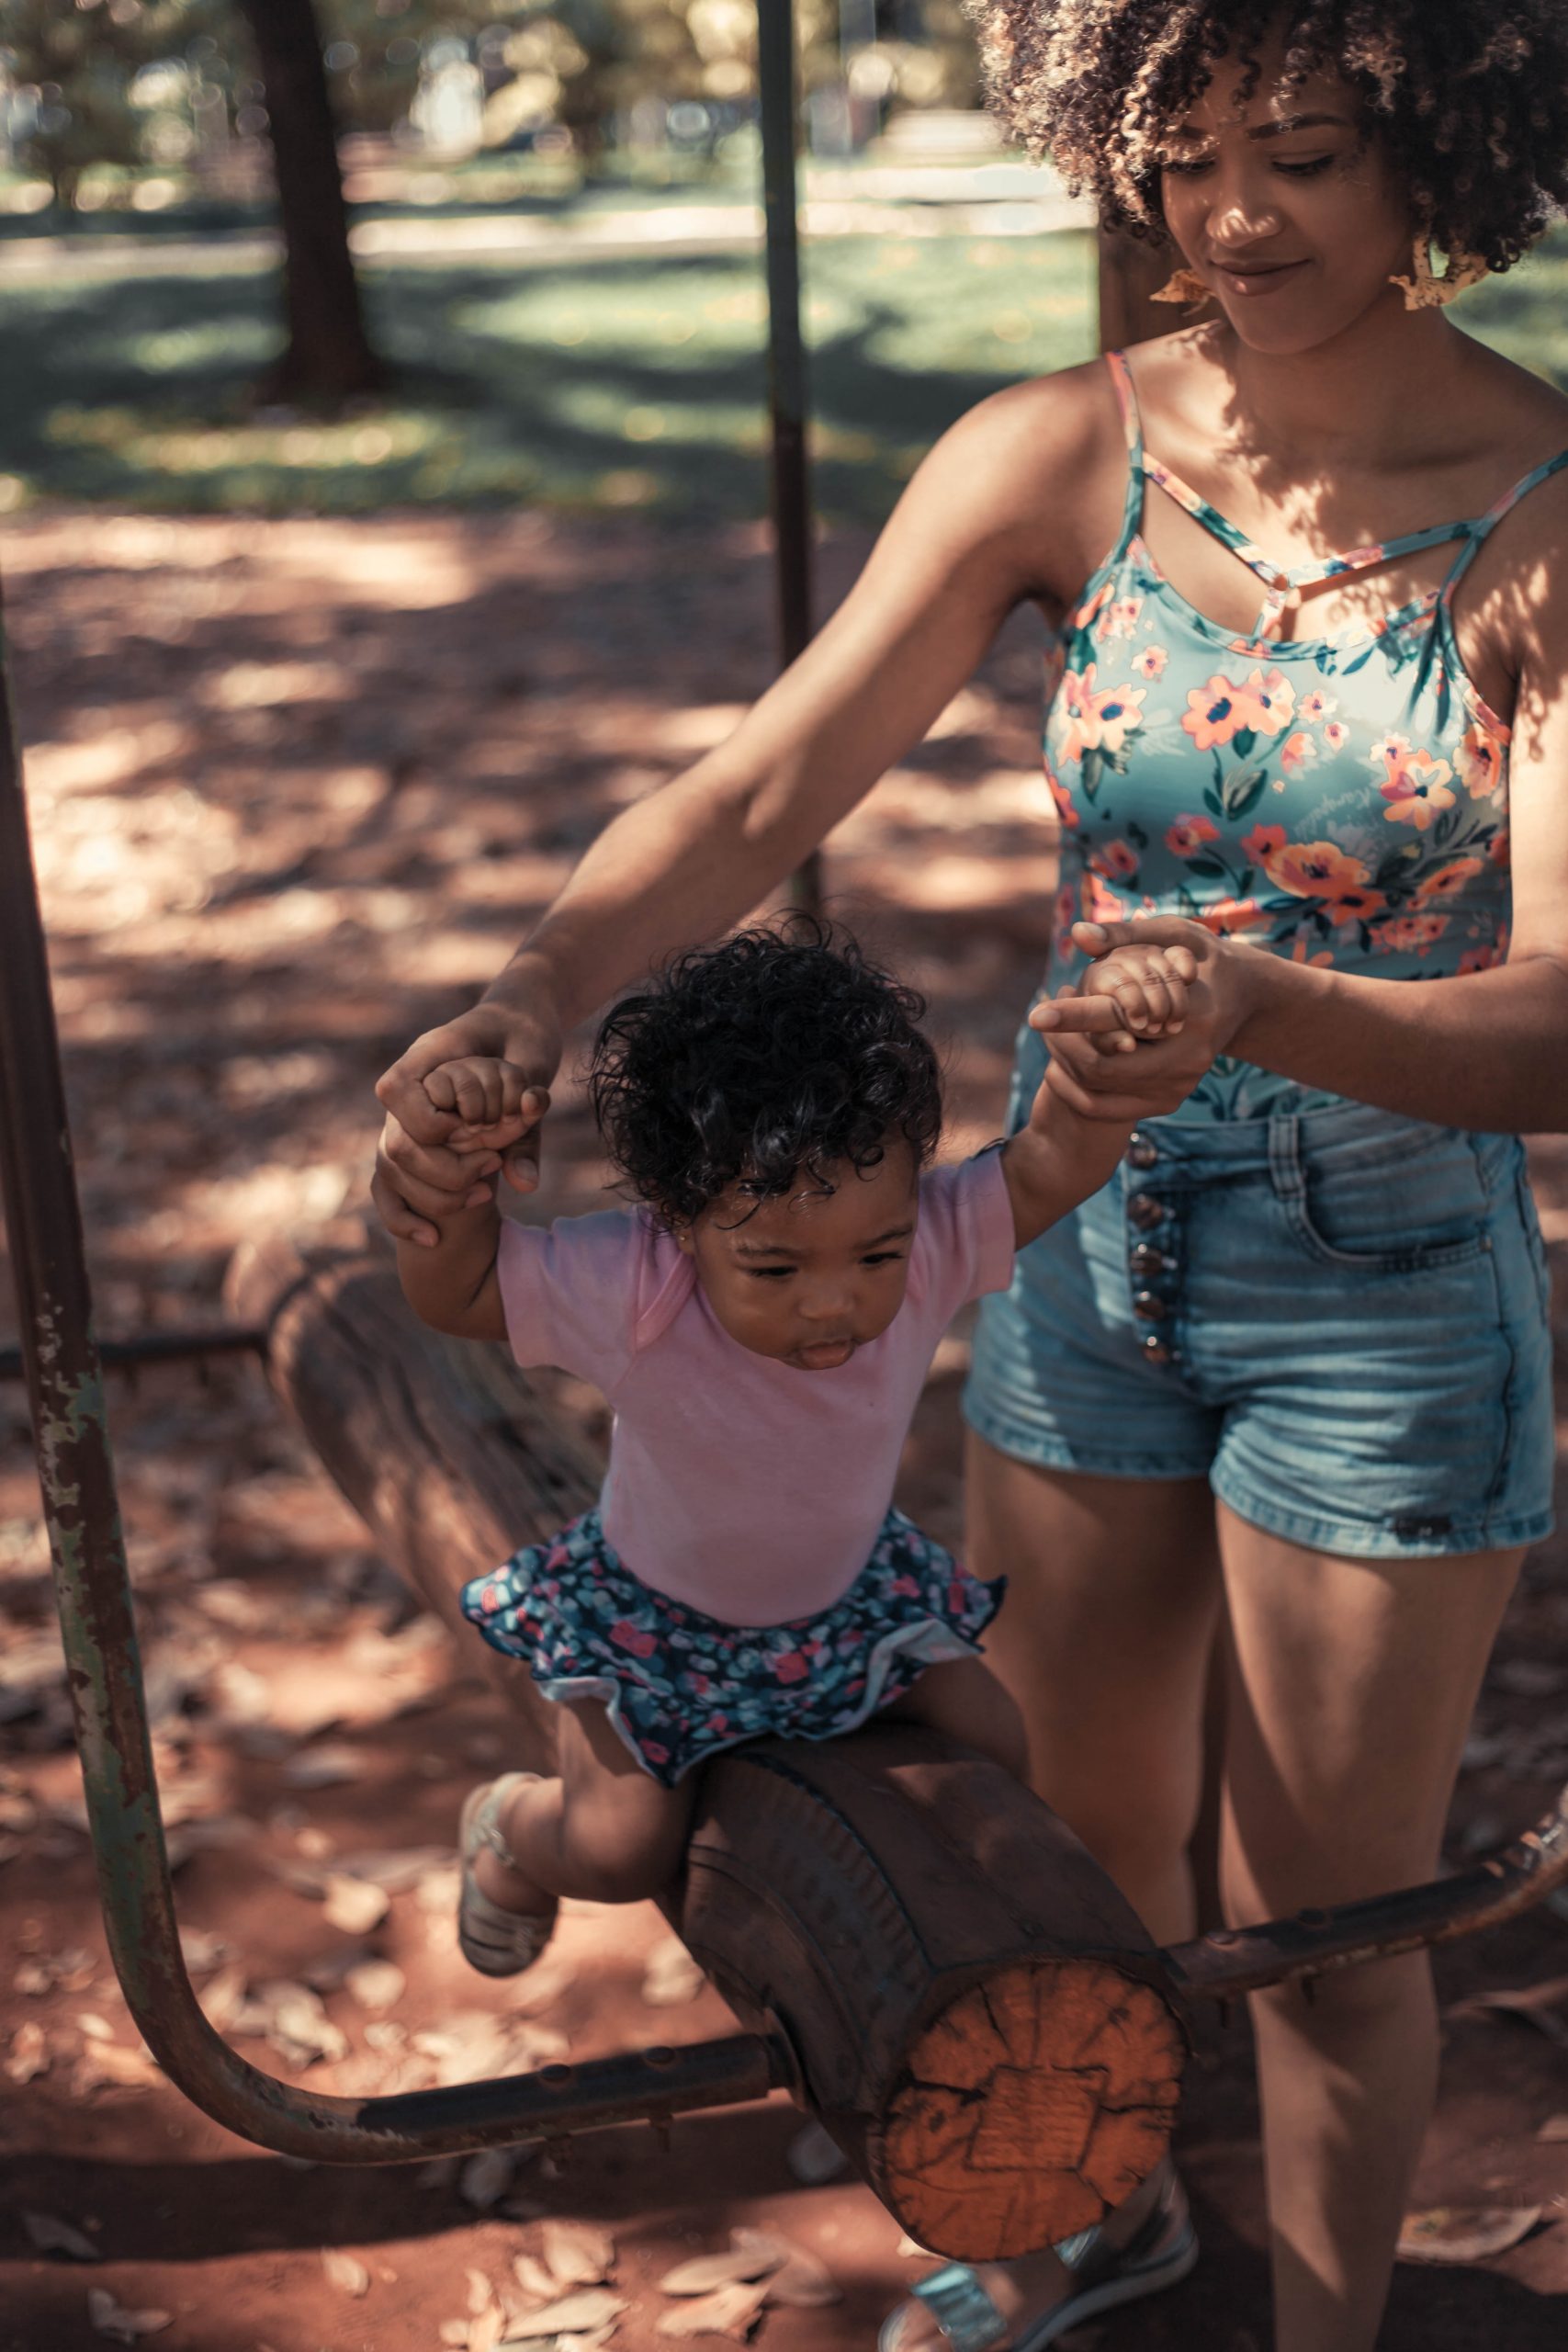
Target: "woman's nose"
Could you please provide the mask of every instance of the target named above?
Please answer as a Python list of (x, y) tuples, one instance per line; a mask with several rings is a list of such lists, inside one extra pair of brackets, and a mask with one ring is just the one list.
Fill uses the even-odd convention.
[(1208, 224), (1209, 243), (1217, 251), (1247, 248), (1278, 233), (1282, 224), (1279, 209), (1258, 194), (1238, 187), (1226, 193), (1211, 212)]

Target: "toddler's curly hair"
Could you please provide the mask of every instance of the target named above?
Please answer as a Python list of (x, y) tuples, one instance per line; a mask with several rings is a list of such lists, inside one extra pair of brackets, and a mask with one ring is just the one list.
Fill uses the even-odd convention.
[(852, 937), (800, 915), (740, 932), (717, 947), (687, 951), (665, 966), (649, 987), (615, 1005), (599, 1031), (589, 1071), (589, 1093), (608, 1152), (631, 1192), (667, 1223), (689, 1224), (738, 1182), (758, 1198), (784, 1193), (799, 1182), (828, 1187), (835, 1167), (866, 1170), (882, 1160), (893, 1138), (907, 1142), (919, 1167), (931, 1157), (942, 1123), (937, 1054), (917, 1025), (926, 1011), (922, 998), (867, 960)]
[(964, 0), (979, 29), (989, 99), (1006, 129), (1036, 157), (1047, 151), (1070, 188), (1091, 195), (1105, 226), (1157, 241), (1165, 236), (1158, 186), (1163, 141), (1207, 86), (1220, 56), (1236, 55), (1258, 80), (1259, 46), (1277, 35), (1284, 40), (1282, 87), (1287, 93), (1320, 68), (1338, 72), (1353, 87), (1408, 187), (1414, 209), (1443, 250), (1477, 255), (1495, 273), (1509, 268), (1568, 200), (1568, 10), (1560, 0), (1283, 0), (1273, 7), (1255, 0)]

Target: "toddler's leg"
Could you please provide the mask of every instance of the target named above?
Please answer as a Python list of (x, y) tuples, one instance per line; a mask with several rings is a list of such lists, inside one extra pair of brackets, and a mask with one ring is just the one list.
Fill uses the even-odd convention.
[(993, 1758), (1021, 1781), (1028, 1779), (1028, 1742), (1022, 1714), (1014, 1701), (982, 1659), (964, 1657), (929, 1667), (908, 1693), (882, 1711), (885, 1716), (921, 1722)]
[(560, 1895), (607, 1903), (632, 1902), (655, 1893), (672, 1876), (683, 1849), (692, 1805), (691, 1787), (667, 1788), (641, 1769), (619, 1737), (603, 1706), (592, 1702), (561, 1708), (558, 1778), (522, 1781), (500, 1812), (496, 1826), (517, 1869), (512, 1870), (489, 1847), (482, 1849), (472, 1865), (479, 1888), (492, 1901), (509, 1911), (544, 1915)]

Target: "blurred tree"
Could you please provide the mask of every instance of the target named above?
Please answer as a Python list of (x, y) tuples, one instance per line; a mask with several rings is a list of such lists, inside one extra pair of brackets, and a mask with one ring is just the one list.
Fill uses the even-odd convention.
[(84, 172), (96, 163), (133, 165), (142, 160), (141, 120), (130, 95), (136, 71), (178, 46), (217, 12), (213, 0), (0, 0), (0, 53), (15, 90), (13, 121), (18, 162), (49, 179), (56, 204), (73, 207)]
[(253, 40), (265, 95), (285, 246), (284, 299), (287, 346), (263, 388), (263, 398), (331, 403), (379, 388), (386, 371), (369, 344), (349, 246), (347, 219), (321, 37), (312, 0), (236, 0)]

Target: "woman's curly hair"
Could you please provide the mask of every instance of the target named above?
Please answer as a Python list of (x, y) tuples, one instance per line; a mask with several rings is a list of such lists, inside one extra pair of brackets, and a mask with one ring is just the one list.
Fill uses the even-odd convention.
[(964, 0), (979, 28), (989, 98), (1004, 127), (1036, 157), (1047, 152), (1070, 188), (1091, 195), (1105, 226), (1163, 239), (1159, 186), (1162, 142), (1207, 86), (1218, 58), (1234, 54), (1252, 70), (1247, 94), (1258, 85), (1259, 47), (1278, 36), (1285, 42), (1281, 88), (1288, 93), (1318, 69), (1339, 73), (1360, 96), (1368, 119), (1408, 187), (1415, 211), (1444, 251), (1473, 254), (1495, 272), (1510, 267), (1568, 200), (1568, 10), (1560, 0), (1284, 0), (1276, 7), (1253, 0)]
[(903, 1138), (919, 1166), (931, 1157), (942, 1125), (941, 1080), (935, 1051), (918, 1027), (925, 1001), (867, 961), (852, 939), (810, 918), (797, 915), (773, 926), (747, 929), (716, 948), (689, 951), (668, 964), (649, 988), (617, 1003), (600, 1028), (588, 1074), (591, 1101), (607, 1148), (631, 1192), (667, 1222), (690, 1223), (737, 1182), (759, 1199), (784, 1193), (801, 1180), (827, 1188), (835, 1166), (863, 1171), (883, 1159), (891, 1138)]

